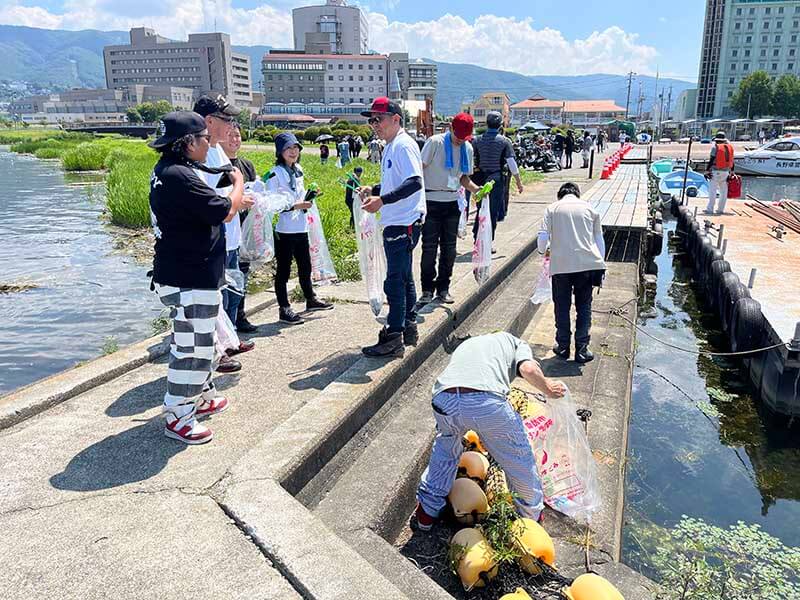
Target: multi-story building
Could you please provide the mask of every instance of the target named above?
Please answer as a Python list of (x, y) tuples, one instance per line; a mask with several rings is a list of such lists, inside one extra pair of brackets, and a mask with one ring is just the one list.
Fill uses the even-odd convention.
[(676, 101), (673, 117), (675, 121), (683, 121), (695, 118), (696, 114), (698, 89), (693, 88), (691, 89), (683, 90), (679, 95)]
[(399, 98), (417, 101), (423, 101), (427, 99), (434, 100), (437, 86), (438, 66), (434, 63), (429, 63), (419, 59), (409, 59), (408, 53), (402, 52), (388, 54), (390, 74), (397, 75), (400, 91)]
[(114, 89), (136, 84), (155, 86), (178, 86), (192, 89), (195, 96), (205, 93), (221, 93), (234, 103), (244, 106), (250, 105), (252, 98), (249, 56), (232, 52), (229, 34), (222, 33), (206, 33), (190, 34), (187, 41), (174, 41), (158, 35), (154, 30), (142, 27), (130, 29), (130, 44), (104, 47), (105, 69), (107, 88)]
[(612, 100), (553, 100), (544, 98), (540, 96), (535, 96), (511, 106), (511, 124), (520, 125), (532, 120), (537, 120), (549, 125), (570, 124), (576, 127), (594, 127), (625, 118), (625, 108), (619, 106)]
[(344, 0), (327, 0), (326, 4), (295, 8), (292, 12), (293, 24), (294, 49), (312, 54), (344, 54), (359, 55), (368, 53), (368, 22), (359, 8), (348, 6)]
[(785, 74), (796, 74), (800, 68), (798, 57), (800, 50), (800, 0), (707, 0), (696, 106), (696, 117), (701, 118), (734, 116), (734, 112), (730, 106), (731, 98), (737, 89), (742, 78), (758, 70), (766, 71), (773, 79)]
[(9, 112), (27, 122), (67, 123), (72, 122), (122, 122), (126, 120), (125, 113), (129, 107), (148, 102), (166, 101), (176, 108), (190, 109), (193, 103), (193, 89), (165, 86), (130, 85), (124, 88), (114, 89), (78, 89), (47, 95), (23, 98), (11, 104)]
[(264, 55), (262, 62), (262, 70), (264, 78), (264, 114), (301, 113), (320, 117), (343, 116), (349, 120), (364, 120), (359, 114), (377, 97), (388, 95), (389, 77), (389, 64), (387, 56), (378, 54), (357, 55), (315, 54), (277, 50)]
[(510, 122), (510, 99), (506, 93), (491, 91), (470, 102), (466, 102), (462, 103), (461, 111), (472, 114), (477, 124), (485, 125), (485, 119), (487, 114), (492, 111), (500, 112), (503, 116), (503, 122), (506, 127)]

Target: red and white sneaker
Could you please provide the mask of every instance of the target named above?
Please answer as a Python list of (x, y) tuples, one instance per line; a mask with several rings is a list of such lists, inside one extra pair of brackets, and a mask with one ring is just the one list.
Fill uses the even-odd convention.
[(423, 509), (421, 504), (418, 504), (415, 513), (417, 524), (418, 529), (422, 531), (430, 531), (437, 519), (429, 515)]
[(203, 401), (198, 406), (195, 415), (198, 418), (213, 415), (225, 411), (229, 405), (228, 399), (222, 396)]
[(164, 430), (165, 436), (185, 443), (189, 445), (197, 445), (204, 444), (211, 441), (213, 437), (213, 432), (209, 429), (197, 423), (193, 425), (185, 425), (179, 428), (180, 420), (176, 420), (172, 424), (167, 423)]

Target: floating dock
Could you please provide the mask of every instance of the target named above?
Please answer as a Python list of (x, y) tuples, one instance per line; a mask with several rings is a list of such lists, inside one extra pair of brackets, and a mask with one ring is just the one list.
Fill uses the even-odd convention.
[[(648, 225), (648, 183), (647, 166), (635, 164), (621, 164), (615, 172), (607, 179), (599, 181), (581, 197), (590, 202), (592, 206), (601, 216), (604, 230), (645, 230)], [(628, 154), (638, 151), (635, 149)]]
[(796, 278), (800, 270), (800, 234), (791, 231), (778, 236), (775, 230), (776, 222), (747, 206), (745, 200), (729, 199), (723, 215), (704, 215), (707, 199), (693, 198), (683, 207), (677, 208), (679, 228), (685, 237), (684, 244), (695, 263), (698, 279), (705, 284), (708, 294), (708, 304), (717, 309), (735, 352), (775, 346), (769, 350), (748, 356), (744, 360), (750, 371), (750, 377), (765, 403), (776, 412), (793, 417), (800, 414), (800, 297)]

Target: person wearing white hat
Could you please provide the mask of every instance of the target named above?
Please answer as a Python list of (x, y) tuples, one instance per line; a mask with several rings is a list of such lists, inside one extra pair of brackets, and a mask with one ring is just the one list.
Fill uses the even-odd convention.
[(728, 178), (733, 170), (734, 164), (734, 148), (728, 141), (724, 132), (720, 131), (714, 137), (715, 144), (711, 150), (706, 176), (709, 181), (709, 197), (707, 206), (704, 214), (713, 214), (717, 195), (719, 191), (719, 202), (716, 214), (724, 213), (728, 195)]

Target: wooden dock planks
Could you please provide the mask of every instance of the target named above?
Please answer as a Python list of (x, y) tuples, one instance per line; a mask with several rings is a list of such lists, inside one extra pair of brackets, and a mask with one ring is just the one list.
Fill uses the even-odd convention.
[(646, 229), (648, 212), (648, 181), (646, 165), (630, 165), (622, 164), (609, 179), (599, 181), (583, 196), (601, 216), (604, 228), (609, 229)]

